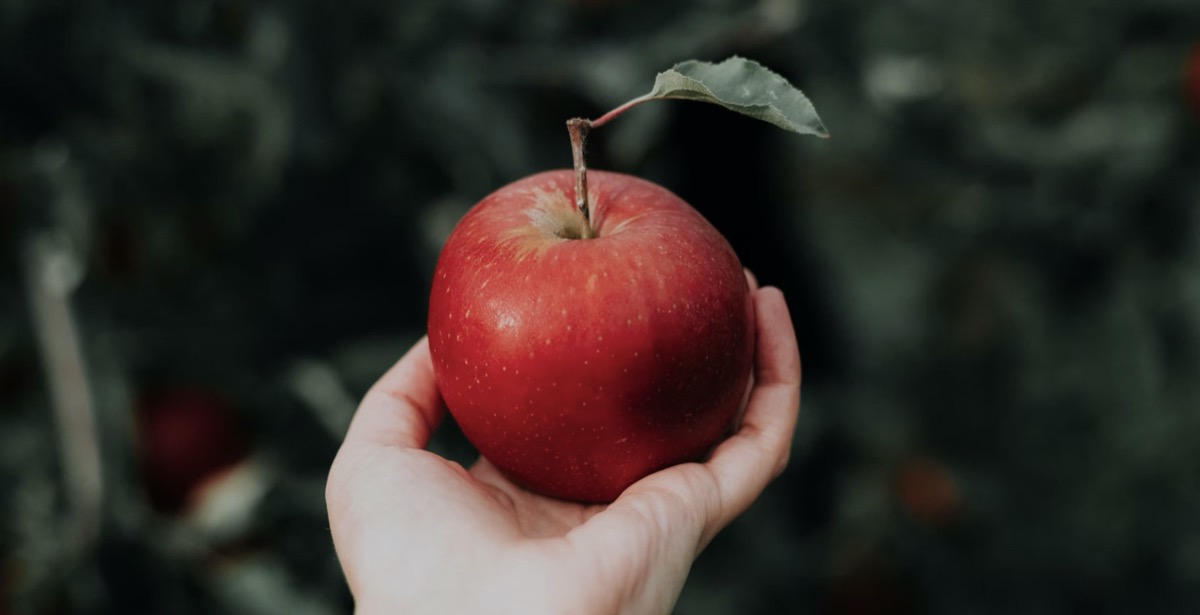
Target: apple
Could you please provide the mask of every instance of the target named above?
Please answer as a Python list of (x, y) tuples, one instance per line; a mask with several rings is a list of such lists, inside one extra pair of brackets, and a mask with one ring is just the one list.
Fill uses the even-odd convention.
[(953, 524), (962, 511), (962, 498), (957, 482), (949, 469), (936, 459), (925, 457), (917, 457), (907, 460), (901, 464), (894, 476), (894, 489), (896, 497), (903, 511), (916, 522), (932, 527), (945, 527)]
[(185, 512), (217, 477), (238, 465), (249, 455), (250, 447), (245, 431), (230, 402), (222, 395), (201, 388), (174, 388), (151, 393), (142, 397), (136, 407), (136, 424), (141, 474), (151, 505), (160, 512), (174, 514)]
[(1185, 61), (1184, 76), (1184, 96), (1187, 104), (1196, 119), (1200, 120), (1200, 43), (1196, 43), (1192, 48)]
[(464, 216), (446, 240), (434, 272), (428, 322), (429, 342), (437, 384), (450, 413), (477, 451), (517, 484), (550, 497), (587, 502), (610, 502), (635, 481), (666, 466), (702, 458), (729, 430), (749, 385), (754, 344), (754, 311), (742, 265), (727, 241), (698, 212), (668, 190), (644, 180), (618, 173), (591, 171), (583, 184), (577, 170), (550, 171), (519, 180), (487, 196)]
[(595, 119), (567, 119), (574, 168), (530, 176), (490, 194), (465, 215), (446, 240), (434, 272), (427, 329), (435, 378), (445, 403), (466, 436), (486, 459), (517, 483), (546, 496), (586, 502), (608, 502), (644, 476), (670, 465), (701, 458), (729, 431), (748, 389), (755, 339), (752, 297), (740, 262), (727, 241), (701, 215), (668, 190), (641, 179), (611, 172), (592, 172), (590, 189), (584, 148), (589, 131), (650, 100), (679, 99), (708, 102), (800, 134), (829, 136), (810, 101), (778, 74), (736, 55), (717, 64), (688, 60), (658, 74), (650, 92), (624, 103)]

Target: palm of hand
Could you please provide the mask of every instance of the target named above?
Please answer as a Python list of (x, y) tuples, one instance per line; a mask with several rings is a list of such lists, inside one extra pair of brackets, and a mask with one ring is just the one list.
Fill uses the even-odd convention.
[(562, 537), (605, 509), (605, 505), (592, 505), (553, 499), (528, 491), (514, 483), (502, 474), (486, 459), (482, 458), (473, 465), (468, 473), (473, 480), (476, 487), (499, 503), (502, 515), (506, 516), (523, 535), (528, 538)]
[[(370, 540), (355, 547), (358, 568), (348, 576), (366, 586), (390, 587), (397, 592), (388, 604), (399, 604), (398, 596), (426, 595), (430, 601), (412, 605), (414, 610), (431, 612), (460, 611), (463, 596), (456, 580), (466, 576), (489, 581), (471, 588), (479, 595), (469, 610), (495, 612), (497, 603), (518, 612), (618, 612), (620, 603), (644, 604), (665, 595), (673, 601), (684, 578), (675, 567), (656, 572), (654, 558), (665, 550), (680, 551), (670, 558), (691, 563), (701, 546), (699, 526), (675, 523), (666, 509), (659, 510), (636, 494), (671, 491), (670, 479), (688, 471), (659, 475), (612, 505), (589, 505), (552, 499), (528, 491), (510, 481), (484, 458), (468, 469), (425, 450), (384, 447), (377, 451), (370, 483), (358, 486), (361, 509), (359, 522), (373, 528)], [(630, 535), (630, 516), (660, 527)], [(637, 612), (669, 609), (669, 605), (648, 604)], [(640, 581), (648, 585), (641, 595), (628, 595)], [(412, 558), (413, 553), (443, 554), (432, 558)], [(455, 582), (439, 589), (437, 585), (444, 580)], [(351, 548), (339, 543), (339, 552)]]

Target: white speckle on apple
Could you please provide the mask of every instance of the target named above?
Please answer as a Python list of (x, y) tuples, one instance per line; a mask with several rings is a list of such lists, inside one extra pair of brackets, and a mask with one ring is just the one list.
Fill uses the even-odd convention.
[(512, 312), (506, 312), (501, 314), (496, 323), (497, 330), (504, 330), (516, 328), (518, 323), (517, 319)]

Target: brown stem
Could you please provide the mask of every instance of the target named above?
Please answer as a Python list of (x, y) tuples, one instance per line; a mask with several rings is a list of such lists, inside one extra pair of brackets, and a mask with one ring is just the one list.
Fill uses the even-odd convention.
[(570, 136), (572, 148), (573, 162), (576, 176), (575, 195), (575, 205), (584, 218), (584, 238), (590, 238), (592, 234), (587, 187), (585, 149), (587, 136), (592, 124), (589, 120), (581, 118), (574, 118), (567, 121), (567, 126)]

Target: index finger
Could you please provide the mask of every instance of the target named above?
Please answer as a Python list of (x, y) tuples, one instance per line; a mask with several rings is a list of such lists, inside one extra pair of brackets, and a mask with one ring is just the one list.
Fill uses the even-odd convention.
[(446, 410), (436, 385), (427, 336), (423, 336), (405, 355), (376, 382), (364, 397), (352, 421), (345, 438), (345, 444), (365, 443), (424, 449)]

